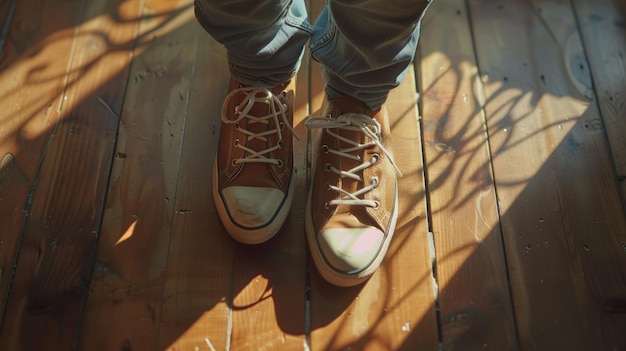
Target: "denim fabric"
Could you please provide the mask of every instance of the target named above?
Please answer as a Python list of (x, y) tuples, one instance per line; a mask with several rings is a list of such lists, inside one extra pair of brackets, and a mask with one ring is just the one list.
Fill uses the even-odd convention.
[(195, 14), (203, 28), (216, 40), (226, 47), (231, 74), (240, 82), (248, 85), (266, 87), (274, 87), (291, 79), (296, 73), (299, 67), (305, 44), (309, 39), (313, 29), (308, 21), (305, 0), (195, 0)]
[(292, 78), (298, 70), (306, 42), (310, 38), (311, 55), (322, 64), (322, 73), (326, 83), (326, 92), (330, 99), (344, 95), (359, 99), (375, 110), (383, 104), (390, 90), (402, 81), (414, 57), (419, 35), (420, 21), (430, 0), (329, 0), (313, 26), (309, 24), (304, 0), (195, 0), (196, 16), (207, 32), (226, 47), (231, 73), (234, 78), (245, 84), (257, 86), (273, 87)]

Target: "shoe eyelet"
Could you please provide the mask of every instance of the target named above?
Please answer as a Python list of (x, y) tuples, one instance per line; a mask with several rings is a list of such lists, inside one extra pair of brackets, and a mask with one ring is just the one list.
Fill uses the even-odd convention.
[(328, 210), (329, 208), (330, 210), (330, 206), (329, 202), (325, 202), (324, 204), (324, 208)]
[(235, 123), (234, 128), (238, 130), (239, 128), (240, 130), (240, 126), (239, 123)]
[(329, 153), (329, 149), (328, 145), (325, 144), (321, 146), (322, 150), (325, 154), (328, 154)]
[(331, 190), (331, 186), (330, 183), (325, 183), (325, 189), (327, 190)]
[(277, 144), (278, 149), (283, 149), (284, 145), (284, 144), (283, 140), (279, 140), (278, 139)]
[(240, 144), (240, 140), (238, 138), (234, 140), (234, 145), (237, 146)]
[(381, 206), (379, 201), (374, 201), (374, 205), (373, 208), (374, 210), (378, 210)]
[(371, 162), (372, 164), (377, 162), (378, 161), (380, 157), (379, 154), (373, 154), (372, 157)]
[(279, 122), (279, 129), (282, 130), (283, 130), (285, 126), (284, 122)]
[(284, 165), (283, 161), (279, 159), (277, 161), (278, 163), (276, 165), (277, 167), (282, 168)]
[(371, 182), (374, 188), (378, 187), (379, 183), (379, 181), (378, 177), (374, 176), (373, 178), (372, 176)]
[(325, 171), (329, 172), (331, 171), (331, 167), (330, 163), (327, 163), (323, 166), (325, 167)]
[(238, 160), (234, 159), (231, 161), (231, 165), (235, 167), (238, 166), (238, 165), (236, 161)]

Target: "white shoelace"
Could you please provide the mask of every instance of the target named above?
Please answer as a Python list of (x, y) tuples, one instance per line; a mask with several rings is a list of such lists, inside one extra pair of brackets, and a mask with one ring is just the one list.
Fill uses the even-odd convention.
[[(260, 139), (266, 142), (269, 135), (277, 134), (277, 144), (262, 150), (254, 150), (239, 142), (239, 140), (235, 140), (235, 147), (245, 150), (247, 154), (244, 158), (238, 158), (233, 161), (236, 164), (251, 162), (264, 163), (270, 163), (281, 167), (283, 161), (267, 157), (266, 154), (283, 147), (283, 143), (282, 126), (286, 126), (297, 139), (298, 138), (286, 115), (288, 109), (287, 105), (282, 102), (278, 96), (272, 93), (269, 89), (253, 87), (241, 87), (232, 91), (228, 94), (222, 107), (221, 118), (224, 123), (229, 124), (236, 124), (237, 129), (248, 136), (248, 140)], [(242, 127), (239, 122), (245, 118), (248, 119), (248, 125), (256, 123), (261, 123), (267, 125), (273, 120), (275, 128), (267, 130), (261, 133), (256, 133)], [(269, 114), (262, 116), (253, 116), (248, 114), (256, 103), (263, 103), (269, 106)], [(236, 93), (243, 93), (245, 97), (242, 102), (235, 107), (234, 119), (229, 119), (232, 112), (227, 110), (230, 101)], [(284, 98), (284, 92), (279, 95)], [(279, 105), (280, 109), (275, 108)]]
[[(341, 157), (346, 157), (361, 162), (361, 164), (349, 170), (341, 170), (329, 164), (325, 165), (328, 170), (338, 175), (342, 178), (347, 177), (363, 183), (363, 179), (357, 174), (361, 171), (375, 164), (379, 158), (376, 154), (370, 161), (363, 160), (358, 156), (351, 153), (358, 150), (363, 150), (372, 146), (377, 146), (392, 164), (400, 177), (401, 173), (390, 152), (384, 147), (381, 141), (381, 127), (379, 122), (369, 116), (361, 114), (348, 113), (332, 119), (328, 116), (309, 117), (305, 123), (306, 127), (310, 129), (325, 129), (328, 134), (343, 142), (352, 146), (345, 148), (341, 148), (337, 150), (331, 148), (327, 145), (321, 145), (325, 152), (332, 153)], [(344, 195), (339, 199), (331, 200), (327, 205), (348, 205), (365, 206), (377, 208), (380, 204), (375, 201), (362, 199), (358, 197), (374, 189), (378, 184), (378, 178), (372, 178), (370, 184), (352, 193), (333, 185), (330, 186), (331, 189)], [(334, 129), (341, 129), (353, 131), (361, 131), (369, 140), (369, 142), (362, 144), (346, 138), (331, 130)]]

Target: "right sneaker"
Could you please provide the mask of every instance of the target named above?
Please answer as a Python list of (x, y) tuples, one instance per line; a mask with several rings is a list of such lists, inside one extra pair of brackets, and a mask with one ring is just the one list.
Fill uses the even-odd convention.
[(272, 238), (282, 226), (290, 210), (293, 197), (293, 143), (292, 138), (295, 134), (292, 126), (294, 93), (293, 84), (287, 83), (271, 89), (244, 86), (231, 78), (229, 91), (222, 108), (221, 117), (222, 121), (219, 145), (213, 172), (213, 196), (217, 211), (227, 232), (237, 241), (246, 244), (259, 244)]
[(326, 103), (325, 117), (310, 117), (306, 122), (307, 128), (321, 131), (312, 141), (313, 161), (311, 185), (309, 191), (305, 215), (306, 234), (313, 261), (318, 271), (325, 280), (337, 286), (353, 286), (364, 282), (378, 269), (386, 253), (394, 233), (398, 215), (398, 197), (397, 176), (400, 172), (392, 157), (390, 126), (385, 107), (373, 112), (362, 102), (349, 97), (340, 97)]

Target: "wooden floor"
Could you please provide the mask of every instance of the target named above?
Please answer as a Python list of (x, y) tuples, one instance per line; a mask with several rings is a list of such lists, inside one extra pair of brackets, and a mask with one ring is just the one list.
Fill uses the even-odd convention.
[[(297, 193), (290, 217), (276, 239), (253, 248), (237, 244), (224, 233), (211, 199), (211, 167), (219, 133), (219, 113), (228, 80), (224, 51), (195, 23), (191, 0), (18, 0), (0, 63), (0, 350), (611, 350), (626, 350), (626, 7), (622, 0), (467, 0), (437, 0), (424, 20), (415, 67), (389, 98), (395, 154), (410, 155), (396, 160), (402, 172), (400, 214), (396, 237), (380, 270), (365, 285), (341, 289), (325, 283), (311, 265), (303, 235), (307, 156), (305, 118), (321, 108), (323, 84), (316, 64), (306, 59), (298, 77), (295, 129), (301, 138), (296, 144)], [(322, 0), (311, 3), (312, 20), (320, 9)], [(0, 12), (3, 24), (10, 8), (4, 0)]]

